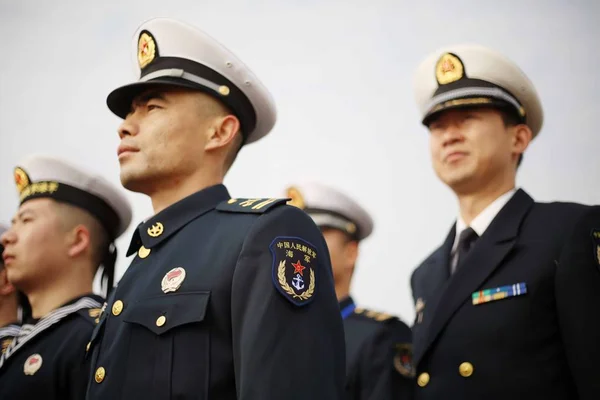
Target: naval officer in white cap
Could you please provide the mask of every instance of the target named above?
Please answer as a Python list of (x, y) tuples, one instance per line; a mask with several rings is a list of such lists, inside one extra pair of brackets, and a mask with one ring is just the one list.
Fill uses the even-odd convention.
[(252, 143), (269, 133), (275, 122), (275, 104), (266, 88), (239, 58), (201, 30), (170, 18), (159, 18), (142, 23), (131, 41), (138, 81), (111, 91), (107, 100), (109, 108), (124, 121), (118, 130), (121, 141), (118, 151), (122, 183), (127, 189), (149, 195), (155, 214), (136, 228), (127, 254), (136, 255), (110, 300), (91, 342), (93, 369), (87, 394), (89, 400), (119, 398), (253, 400), (342, 400), (345, 360), (343, 332), (326, 245), (316, 225), (304, 212), (285, 204), (285, 199), (253, 198), (231, 198), (222, 182), (242, 145)]
[(347, 373), (346, 389), (349, 400), (376, 400), (411, 399), (414, 377), (411, 361), (412, 352), (410, 328), (397, 318), (391, 315), (357, 307), (350, 294), (350, 289), (358, 258), (360, 243), (372, 234), (374, 224), (372, 218), (366, 210), (352, 198), (330, 186), (314, 182), (291, 185), (286, 191), (286, 197), (290, 198), (290, 204), (302, 209), (313, 219), (322, 232), (327, 244), (331, 259), (337, 296), (340, 306), (340, 312), (344, 321)]
[[(515, 63), (496, 51), (477, 45), (454, 45), (435, 51), (422, 62), (416, 73), (415, 92), (423, 123), (429, 132), (431, 159), (436, 175), (457, 195), (458, 215), (445, 240), (413, 273), (411, 282), (417, 315), (413, 329), (414, 356), (417, 378), (416, 399), (503, 399), (507, 398), (580, 399), (598, 398), (599, 391), (600, 325), (594, 315), (600, 300), (600, 275), (597, 266), (574, 268), (572, 255), (563, 256), (563, 248), (580, 220), (600, 227), (597, 208), (571, 203), (538, 203), (515, 184), (517, 169), (530, 142), (540, 134), (543, 120), (542, 106), (533, 83)], [(581, 257), (590, 265), (597, 255), (592, 229), (588, 227), (587, 242), (580, 242), (590, 251)]]
[(0, 236), (4, 248), (3, 257), (9, 281), (26, 295), (31, 307), (31, 316), (23, 321), (19, 331), (0, 357), (0, 399), (35, 399), (78, 400), (84, 398), (90, 363), (85, 358), (86, 347), (99, 316), (104, 299), (92, 293), (94, 276), (101, 264), (107, 290), (111, 289), (116, 253), (114, 242), (129, 225), (132, 211), (121, 189), (111, 184), (107, 180), (76, 165), (54, 157), (34, 155), (26, 158), (20, 162), (14, 173), (20, 204), (10, 228)]

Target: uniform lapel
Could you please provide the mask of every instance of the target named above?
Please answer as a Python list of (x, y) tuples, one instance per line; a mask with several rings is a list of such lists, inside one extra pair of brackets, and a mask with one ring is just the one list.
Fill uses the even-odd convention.
[(413, 341), (414, 360), (417, 361), (423, 353), (427, 333), (442, 293), (450, 277), (449, 272), (450, 253), (455, 239), (455, 223), (444, 242), (432, 255), (424, 266), (423, 276), (426, 277), (423, 281), (426, 286), (422, 293), (420, 298), (425, 304), (423, 311), (422, 321), (413, 327), (414, 334)]
[[(477, 291), (490, 275), (497, 269), (512, 250), (517, 240), (520, 227), (523, 220), (534, 203), (532, 198), (520, 189), (498, 214), (485, 232), (476, 243), (461, 266), (448, 281), (438, 300), (437, 306), (427, 326), (425, 334), (426, 339), (419, 356), (423, 355), (436, 339), (456, 311), (470, 299), (473, 292)], [(419, 361), (415, 356), (415, 361)]]

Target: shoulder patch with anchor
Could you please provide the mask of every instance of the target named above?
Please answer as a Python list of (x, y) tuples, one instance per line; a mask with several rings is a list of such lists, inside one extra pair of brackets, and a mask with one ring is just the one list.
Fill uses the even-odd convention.
[(293, 304), (297, 306), (302, 306), (307, 304), (312, 301), (315, 293), (316, 279), (317, 254), (314, 246), (301, 238), (293, 237), (277, 237), (271, 242), (270, 249), (273, 257), (272, 272), (273, 283), (276, 289), (288, 300)]
[(261, 214), (277, 206), (286, 204), (288, 199), (282, 198), (252, 198), (248, 199), (232, 199), (219, 203), (216, 208), (218, 211), (244, 213), (254, 213)]
[(354, 313), (379, 322), (388, 321), (394, 320), (396, 318), (394, 315), (375, 311), (362, 308), (355, 308)]

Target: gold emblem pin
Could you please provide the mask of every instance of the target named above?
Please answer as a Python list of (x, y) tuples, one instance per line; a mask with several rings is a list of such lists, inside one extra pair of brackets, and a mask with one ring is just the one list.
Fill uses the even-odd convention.
[(439, 84), (442, 85), (448, 84), (456, 81), (460, 79), (464, 76), (464, 68), (462, 63), (459, 58), (454, 55), (449, 53), (446, 53), (441, 56), (436, 65), (436, 78)]
[(156, 56), (156, 44), (153, 37), (147, 32), (143, 32), (140, 36), (138, 43), (138, 61), (140, 69), (142, 69), (154, 60)]
[(42, 358), (40, 354), (34, 354), (29, 356), (26, 360), (24, 364), (24, 371), (25, 375), (34, 375), (41, 367), (43, 362)]
[(151, 252), (151, 250), (143, 246), (142, 245), (138, 251), (138, 256), (143, 259), (147, 257)]
[(156, 237), (160, 236), (163, 232), (164, 231), (164, 227), (162, 223), (158, 222), (155, 224), (154, 224), (150, 227), (147, 230), (148, 235), (152, 237)]
[(186, 275), (185, 269), (180, 267), (176, 267), (169, 271), (163, 278), (161, 282), (161, 288), (164, 293), (173, 292), (178, 290), (185, 279)]
[(292, 199), (288, 201), (287, 204), (294, 206), (298, 208), (303, 209), (305, 208), (305, 203), (302, 195), (298, 189), (294, 187), (289, 187), (287, 190), (286, 197)]

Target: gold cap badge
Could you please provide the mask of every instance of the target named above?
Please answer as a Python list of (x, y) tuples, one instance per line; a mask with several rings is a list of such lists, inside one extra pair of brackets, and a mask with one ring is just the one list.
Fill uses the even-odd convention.
[(299, 190), (294, 187), (290, 187), (287, 190), (286, 198), (287, 197), (291, 199), (286, 203), (293, 206), (304, 210), (305, 206), (304, 200)]
[(138, 61), (140, 69), (142, 69), (154, 60), (157, 52), (155, 40), (149, 32), (145, 31), (139, 36), (138, 47)]
[(18, 192), (20, 193), (31, 183), (27, 174), (22, 168), (18, 167), (14, 169), (14, 177)]
[(462, 63), (459, 58), (454, 55), (449, 53), (446, 53), (441, 56), (436, 65), (436, 78), (439, 84), (442, 85), (448, 84), (456, 81), (460, 79), (464, 76), (464, 68)]

